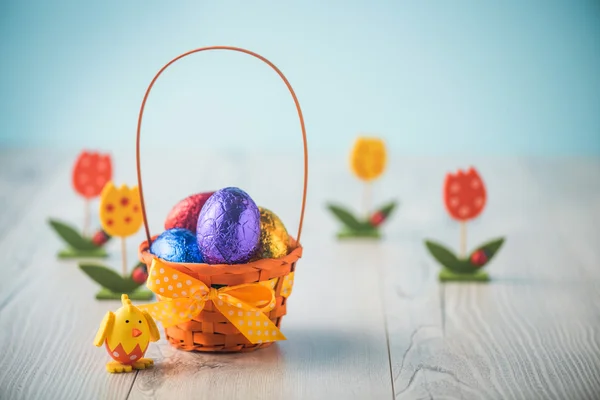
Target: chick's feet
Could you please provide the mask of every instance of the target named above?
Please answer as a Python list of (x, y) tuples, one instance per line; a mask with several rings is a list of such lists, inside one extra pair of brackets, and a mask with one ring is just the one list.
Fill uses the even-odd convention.
[(148, 367), (153, 365), (153, 360), (151, 359), (145, 358), (141, 358), (137, 361), (132, 363), (133, 368), (138, 369), (136, 370), (144, 369)]
[(121, 364), (121, 363), (114, 361), (113, 361), (106, 364), (106, 368), (108, 372), (113, 373), (131, 372), (132, 370), (132, 366), (130, 365)]

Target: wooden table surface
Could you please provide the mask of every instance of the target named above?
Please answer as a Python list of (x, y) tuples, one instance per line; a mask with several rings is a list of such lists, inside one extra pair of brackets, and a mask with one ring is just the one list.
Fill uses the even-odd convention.
[[(63, 245), (45, 223), (50, 216), (82, 226), (84, 202), (70, 189), (71, 169), (75, 153), (0, 151), (0, 399), (12, 399), (506, 399), (600, 399), (600, 159), (483, 158), (422, 158), (394, 156), (387, 173), (374, 187), (374, 198), (383, 202), (396, 197), (401, 206), (385, 229), (384, 241), (335, 241), (336, 222), (323, 207), (328, 200), (359, 207), (361, 186), (347, 170), (345, 157), (311, 155), (309, 196), (303, 241), (305, 254), (298, 264), (294, 290), (281, 328), (289, 340), (253, 353), (221, 355), (189, 353), (173, 349), (164, 339), (149, 348), (148, 355), (156, 360), (154, 369), (116, 375), (105, 373), (104, 364), (109, 360), (105, 350), (91, 344), (104, 313), (119, 307), (119, 302), (97, 302), (93, 296), (99, 288), (78, 269), (75, 261), (58, 261), (55, 254)], [(168, 153), (144, 157), (145, 186), (152, 232), (160, 232), (163, 218), (173, 204), (188, 194), (233, 185), (246, 189), (259, 204), (279, 213), (291, 232), (295, 232), (300, 205), (300, 156), (231, 154), (194, 157)], [(460, 227), (446, 215), (440, 197), (445, 172), (475, 164), (486, 182), (490, 199), (482, 215), (468, 225), (469, 248), (503, 234), (508, 241), (487, 269), (494, 280), (488, 284), (438, 283), (439, 265), (424, 251), (423, 238), (432, 238), (457, 248)], [(134, 184), (133, 154), (120, 154), (115, 157), (115, 181)], [(119, 242), (111, 242), (108, 264), (120, 269)], [(133, 265), (141, 232), (128, 240), (129, 264)]]

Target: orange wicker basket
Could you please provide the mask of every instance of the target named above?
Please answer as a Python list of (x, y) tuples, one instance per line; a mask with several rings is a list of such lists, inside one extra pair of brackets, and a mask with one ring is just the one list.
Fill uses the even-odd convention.
[[(280, 70), (271, 62), (258, 54), (242, 48), (223, 46), (213, 46), (195, 49), (178, 56), (162, 67), (152, 80), (146, 91), (139, 113), (136, 144), (137, 178), (147, 240), (139, 246), (139, 257), (150, 269), (153, 258), (149, 251), (150, 245), (157, 236), (151, 237), (147, 219), (140, 164), (140, 137), (143, 113), (150, 92), (158, 77), (174, 62), (194, 53), (211, 50), (228, 50), (250, 55), (264, 62), (276, 72), (286, 85), (295, 103), (301, 127), (304, 153), (304, 175), (301, 211), (297, 237), (291, 240), (290, 252), (281, 259), (263, 259), (246, 264), (226, 265), (215, 265), (186, 263), (162, 262), (170, 267), (201, 281), (209, 287), (213, 285), (230, 286), (273, 280), (275, 296), (275, 307), (265, 315), (279, 328), (283, 317), (286, 313), (286, 304), (289, 293), (282, 289), (285, 277), (290, 278), (302, 253), (300, 242), (306, 202), (308, 167), (307, 141), (304, 121), (300, 105), (292, 86)], [(230, 322), (214, 306), (211, 300), (208, 300), (201, 312), (185, 323), (165, 328), (165, 334), (170, 343), (176, 347), (188, 351), (217, 352), (236, 352), (249, 351), (269, 346), (274, 342), (253, 344)]]

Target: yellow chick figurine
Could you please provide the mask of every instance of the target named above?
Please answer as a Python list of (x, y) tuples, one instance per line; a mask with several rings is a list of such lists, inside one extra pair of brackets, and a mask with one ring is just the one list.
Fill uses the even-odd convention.
[(150, 341), (155, 342), (160, 339), (159, 331), (153, 319), (148, 313), (133, 306), (127, 295), (121, 295), (122, 306), (114, 313), (110, 311), (106, 314), (96, 335), (94, 345), (98, 347), (105, 345), (110, 356), (115, 360), (106, 364), (107, 371), (112, 373), (131, 372), (132, 368), (138, 370), (153, 365), (153, 360), (143, 357)]

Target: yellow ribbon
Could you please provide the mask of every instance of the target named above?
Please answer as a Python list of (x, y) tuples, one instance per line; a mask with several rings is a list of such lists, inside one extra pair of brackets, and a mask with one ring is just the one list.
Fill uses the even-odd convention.
[[(290, 296), (292, 291), (294, 275), (294, 271), (284, 277), (284, 279), (281, 290), (281, 295), (286, 298)], [(274, 278), (267, 281), (258, 282), (258, 284), (265, 286), (269, 288), (274, 289), (276, 285), (279, 278)], [(274, 307), (274, 303), (272, 308)]]
[[(264, 313), (273, 309), (275, 304), (274, 289), (278, 277), (269, 281), (221, 288), (220, 289), (210, 288), (202, 282), (172, 268), (155, 258), (152, 263), (147, 284), (148, 288), (159, 296), (159, 302), (138, 306), (138, 308), (145, 310), (155, 319), (161, 322), (165, 328), (189, 321), (201, 312), (205, 305), (206, 301), (211, 300), (216, 308), (253, 344), (287, 339)], [(284, 278), (282, 293), (285, 297), (289, 296), (293, 282), (293, 272)]]

